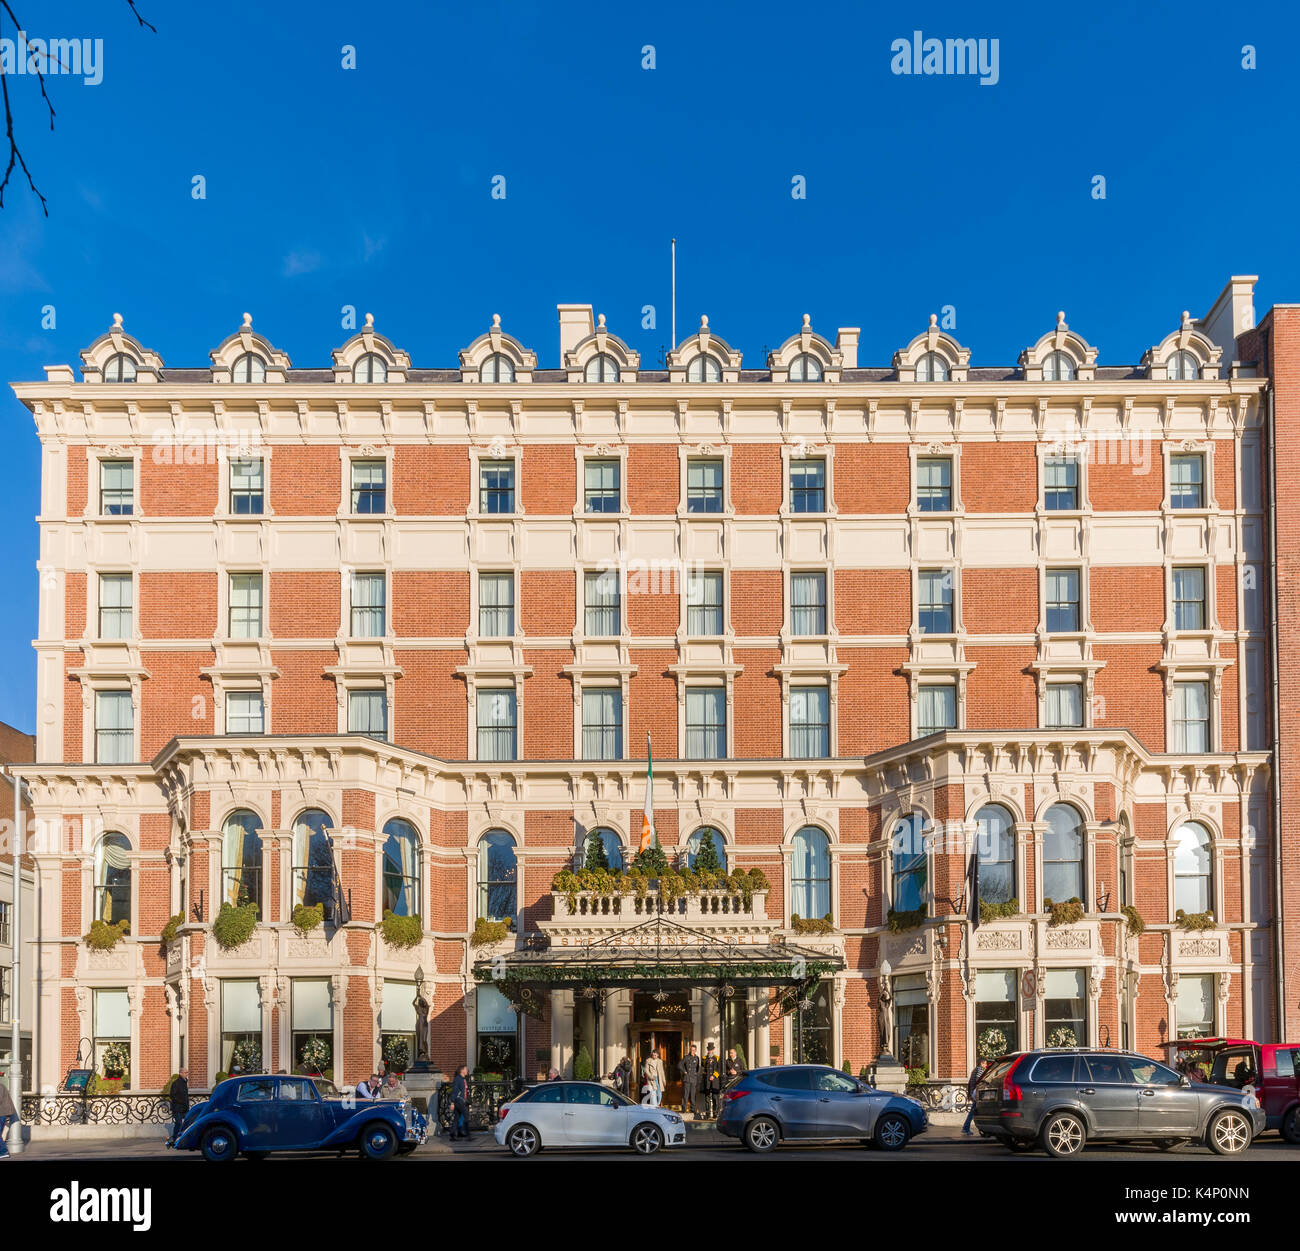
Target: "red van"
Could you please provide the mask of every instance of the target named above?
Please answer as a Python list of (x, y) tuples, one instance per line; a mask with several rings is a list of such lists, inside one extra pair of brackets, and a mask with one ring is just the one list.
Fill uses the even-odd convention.
[(1266, 1130), (1278, 1130), (1289, 1143), (1300, 1144), (1300, 1044), (1259, 1043), (1251, 1040), (1216, 1038), (1190, 1038), (1164, 1044), (1172, 1066), (1210, 1084), (1241, 1088), (1248, 1080), (1252, 1080), (1266, 1117)]

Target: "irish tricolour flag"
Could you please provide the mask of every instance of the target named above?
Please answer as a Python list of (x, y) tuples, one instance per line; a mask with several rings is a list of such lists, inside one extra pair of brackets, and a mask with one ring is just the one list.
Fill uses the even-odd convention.
[(640, 850), (644, 851), (653, 844), (657, 845), (657, 837), (653, 820), (653, 765), (650, 734), (647, 732), (647, 780), (643, 813), (643, 822), (640, 843)]

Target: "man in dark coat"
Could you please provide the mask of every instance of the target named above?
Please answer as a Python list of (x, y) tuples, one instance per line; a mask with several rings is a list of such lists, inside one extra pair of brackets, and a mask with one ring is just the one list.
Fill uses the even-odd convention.
[(989, 1062), (978, 1059), (968, 1078), (967, 1093), (970, 1103), (967, 1116), (962, 1131), (963, 1135), (973, 1136), (975, 1131), (971, 1128), (975, 1112), (976, 1092), (979, 1083), (985, 1072), (989, 1066)]
[(701, 1064), (696, 1043), (691, 1043), (688, 1054), (679, 1062), (679, 1071), (682, 1079), (683, 1091), (683, 1111), (698, 1116), (698, 1100)]
[(179, 1135), (184, 1120), (189, 1110), (190, 1103), (187, 1068), (181, 1068), (171, 1083), (169, 1094), (173, 1123), (172, 1139), (175, 1140)]
[(701, 1078), (705, 1109), (703, 1114), (710, 1119), (716, 1118), (720, 1092), (722, 1087), (722, 1067), (721, 1060), (715, 1049), (714, 1043), (708, 1042), (706, 1049)]
[(452, 1084), (453, 1122), (451, 1140), (466, 1139), (470, 1138), (469, 1121), (469, 1088), (468, 1065), (463, 1064), (458, 1070)]
[(737, 1048), (729, 1048), (724, 1066), (724, 1078), (727, 1084), (746, 1075), (748, 1069), (738, 1055)]

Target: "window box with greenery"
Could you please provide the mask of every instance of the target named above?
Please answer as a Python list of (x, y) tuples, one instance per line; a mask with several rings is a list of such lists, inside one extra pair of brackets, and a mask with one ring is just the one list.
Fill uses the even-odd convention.
[(891, 908), (888, 912), (886, 920), (887, 927), (891, 933), (900, 933), (920, 928), (927, 919), (927, 910), (924, 906), (917, 909), (901, 911)]
[(1202, 931), (1215, 928), (1217, 923), (1212, 912), (1208, 911), (1191, 913), (1178, 909), (1175, 916), (1175, 924), (1177, 928), (1186, 931)]
[(828, 912), (823, 918), (803, 918), (794, 913), (791, 918), (791, 928), (797, 935), (817, 935), (834, 933), (835, 927), (831, 916)]
[(184, 913), (179, 913), (170, 917), (161, 932), (161, 942), (165, 947), (178, 940), (180, 927), (184, 922)]
[(422, 921), (418, 915), (410, 916), (399, 916), (391, 910), (385, 910), (380, 926), (380, 930), (385, 943), (390, 947), (402, 950), (407, 950), (419, 945), (423, 937)]
[(292, 923), (297, 931), (305, 937), (322, 926), (324, 919), (324, 904), (319, 902), (311, 905), (303, 904), (295, 905), (291, 917)]
[(506, 940), (512, 931), (512, 924), (506, 920), (494, 921), (481, 916), (476, 922), (470, 940), (470, 945), (475, 948), (492, 945)]
[(83, 936), (83, 940), (90, 949), (97, 951), (111, 951), (129, 932), (129, 922), (125, 920), (112, 924), (96, 919), (92, 924), (88, 932)]
[(1048, 926), (1052, 928), (1080, 923), (1085, 917), (1085, 909), (1081, 900), (1077, 897), (1058, 902), (1050, 898), (1044, 898), (1044, 909), (1048, 915)]
[(1146, 922), (1142, 915), (1135, 905), (1127, 904), (1120, 909), (1126, 919), (1128, 935), (1139, 936), (1146, 930)]
[(632, 895), (643, 898), (656, 889), (666, 903), (710, 892), (739, 894), (746, 909), (752, 908), (754, 894), (770, 890), (770, 884), (761, 869), (739, 870), (731, 873), (702, 870), (698, 866), (684, 872), (668, 867), (665, 857), (662, 868), (655, 867), (658, 861), (651, 860), (649, 869), (638, 863), (639, 856), (628, 873), (598, 870), (562, 870), (553, 876), (551, 891), (564, 896), (571, 911), (576, 910), (579, 894), (589, 893), (599, 897)]
[(981, 899), (979, 906), (980, 922), (984, 923), (1016, 917), (1020, 915), (1020, 907), (1017, 899), (1013, 898), (1000, 902), (991, 902)]
[(225, 951), (235, 950), (243, 946), (252, 938), (258, 919), (258, 909), (255, 903), (241, 905), (223, 904), (212, 924), (213, 936), (218, 945)]

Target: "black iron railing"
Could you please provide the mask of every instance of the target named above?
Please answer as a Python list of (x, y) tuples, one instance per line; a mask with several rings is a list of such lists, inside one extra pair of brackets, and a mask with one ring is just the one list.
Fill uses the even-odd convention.
[[(21, 1102), (21, 1122), (30, 1125), (86, 1125), (171, 1124), (174, 1119), (170, 1098), (159, 1094), (120, 1094), (100, 1096), (86, 1096), (65, 1092), (45, 1095), (23, 1095)], [(204, 1101), (196, 1098), (191, 1107)]]

